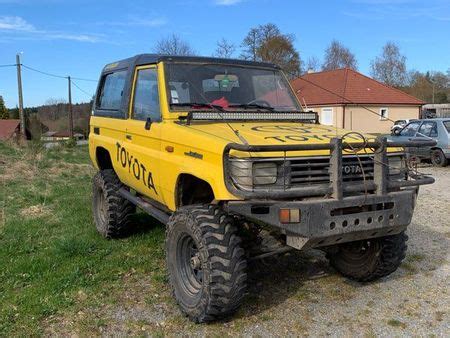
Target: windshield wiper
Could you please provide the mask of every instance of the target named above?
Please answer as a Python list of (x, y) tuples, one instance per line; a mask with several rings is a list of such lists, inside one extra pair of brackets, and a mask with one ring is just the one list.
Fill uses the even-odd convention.
[(231, 108), (248, 108), (264, 109), (270, 111), (274, 111), (275, 109), (275, 108), (268, 106), (261, 105), (253, 103), (249, 103), (251, 104), (232, 104), (228, 106)]
[(187, 102), (185, 103), (171, 103), (170, 106), (181, 107), (201, 107), (214, 109), (218, 109), (223, 110), (223, 109), (221, 106), (203, 102)]

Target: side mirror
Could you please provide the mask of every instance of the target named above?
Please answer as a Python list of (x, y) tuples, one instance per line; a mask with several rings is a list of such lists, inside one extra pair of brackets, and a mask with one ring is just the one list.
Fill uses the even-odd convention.
[(152, 122), (152, 119), (149, 117), (147, 117), (145, 125), (145, 130), (150, 130)]
[(395, 128), (393, 135), (398, 136), (400, 135), (401, 129), (397, 128), (396, 130)]

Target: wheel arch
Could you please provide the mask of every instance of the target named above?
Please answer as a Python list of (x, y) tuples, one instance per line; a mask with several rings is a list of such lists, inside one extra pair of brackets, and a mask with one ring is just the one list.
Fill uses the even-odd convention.
[(95, 154), (97, 165), (100, 170), (110, 169), (114, 170), (114, 169), (109, 151), (106, 148), (98, 146), (97, 148), (96, 146)]
[(176, 208), (189, 205), (196, 204), (207, 204), (212, 202), (215, 198), (214, 191), (211, 184), (207, 181), (194, 175), (187, 173), (181, 173), (178, 177), (176, 182), (175, 193), (175, 202)]

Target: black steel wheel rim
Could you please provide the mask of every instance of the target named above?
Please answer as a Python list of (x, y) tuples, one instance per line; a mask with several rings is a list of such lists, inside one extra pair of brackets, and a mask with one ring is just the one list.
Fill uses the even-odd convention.
[(442, 161), (441, 162), (441, 157), (439, 152), (438, 151), (434, 151), (436, 152), (433, 152), (433, 162), (436, 164), (440, 165)]
[(186, 233), (182, 233), (178, 240), (176, 252), (179, 274), (180, 272), (180, 284), (185, 294), (189, 295), (189, 297), (193, 297), (200, 296), (203, 282), (203, 278), (202, 261), (201, 263), (198, 247), (193, 238), (193, 237)]
[(343, 257), (348, 263), (353, 264), (362, 264), (366, 263), (374, 258), (376, 254), (378, 247), (377, 243), (373, 241), (367, 240), (363, 240), (365, 241), (352, 242), (345, 245), (341, 248), (341, 253)]
[(96, 203), (98, 219), (100, 224), (102, 225), (105, 224), (106, 220), (106, 199), (104, 195), (103, 190), (100, 188), (96, 190), (97, 196), (97, 203)]

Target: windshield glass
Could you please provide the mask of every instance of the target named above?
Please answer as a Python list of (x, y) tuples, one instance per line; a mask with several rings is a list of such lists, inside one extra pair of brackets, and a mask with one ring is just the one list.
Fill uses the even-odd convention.
[(168, 86), (168, 100), (172, 110), (186, 110), (211, 109), (208, 105), (216, 105), (228, 110), (239, 109), (255, 109), (266, 108), (276, 111), (299, 111), (300, 109), (296, 101), (287, 81), (280, 71), (276, 69), (246, 67), (234, 65), (174, 63), (168, 63), (166, 67), (166, 79)]

